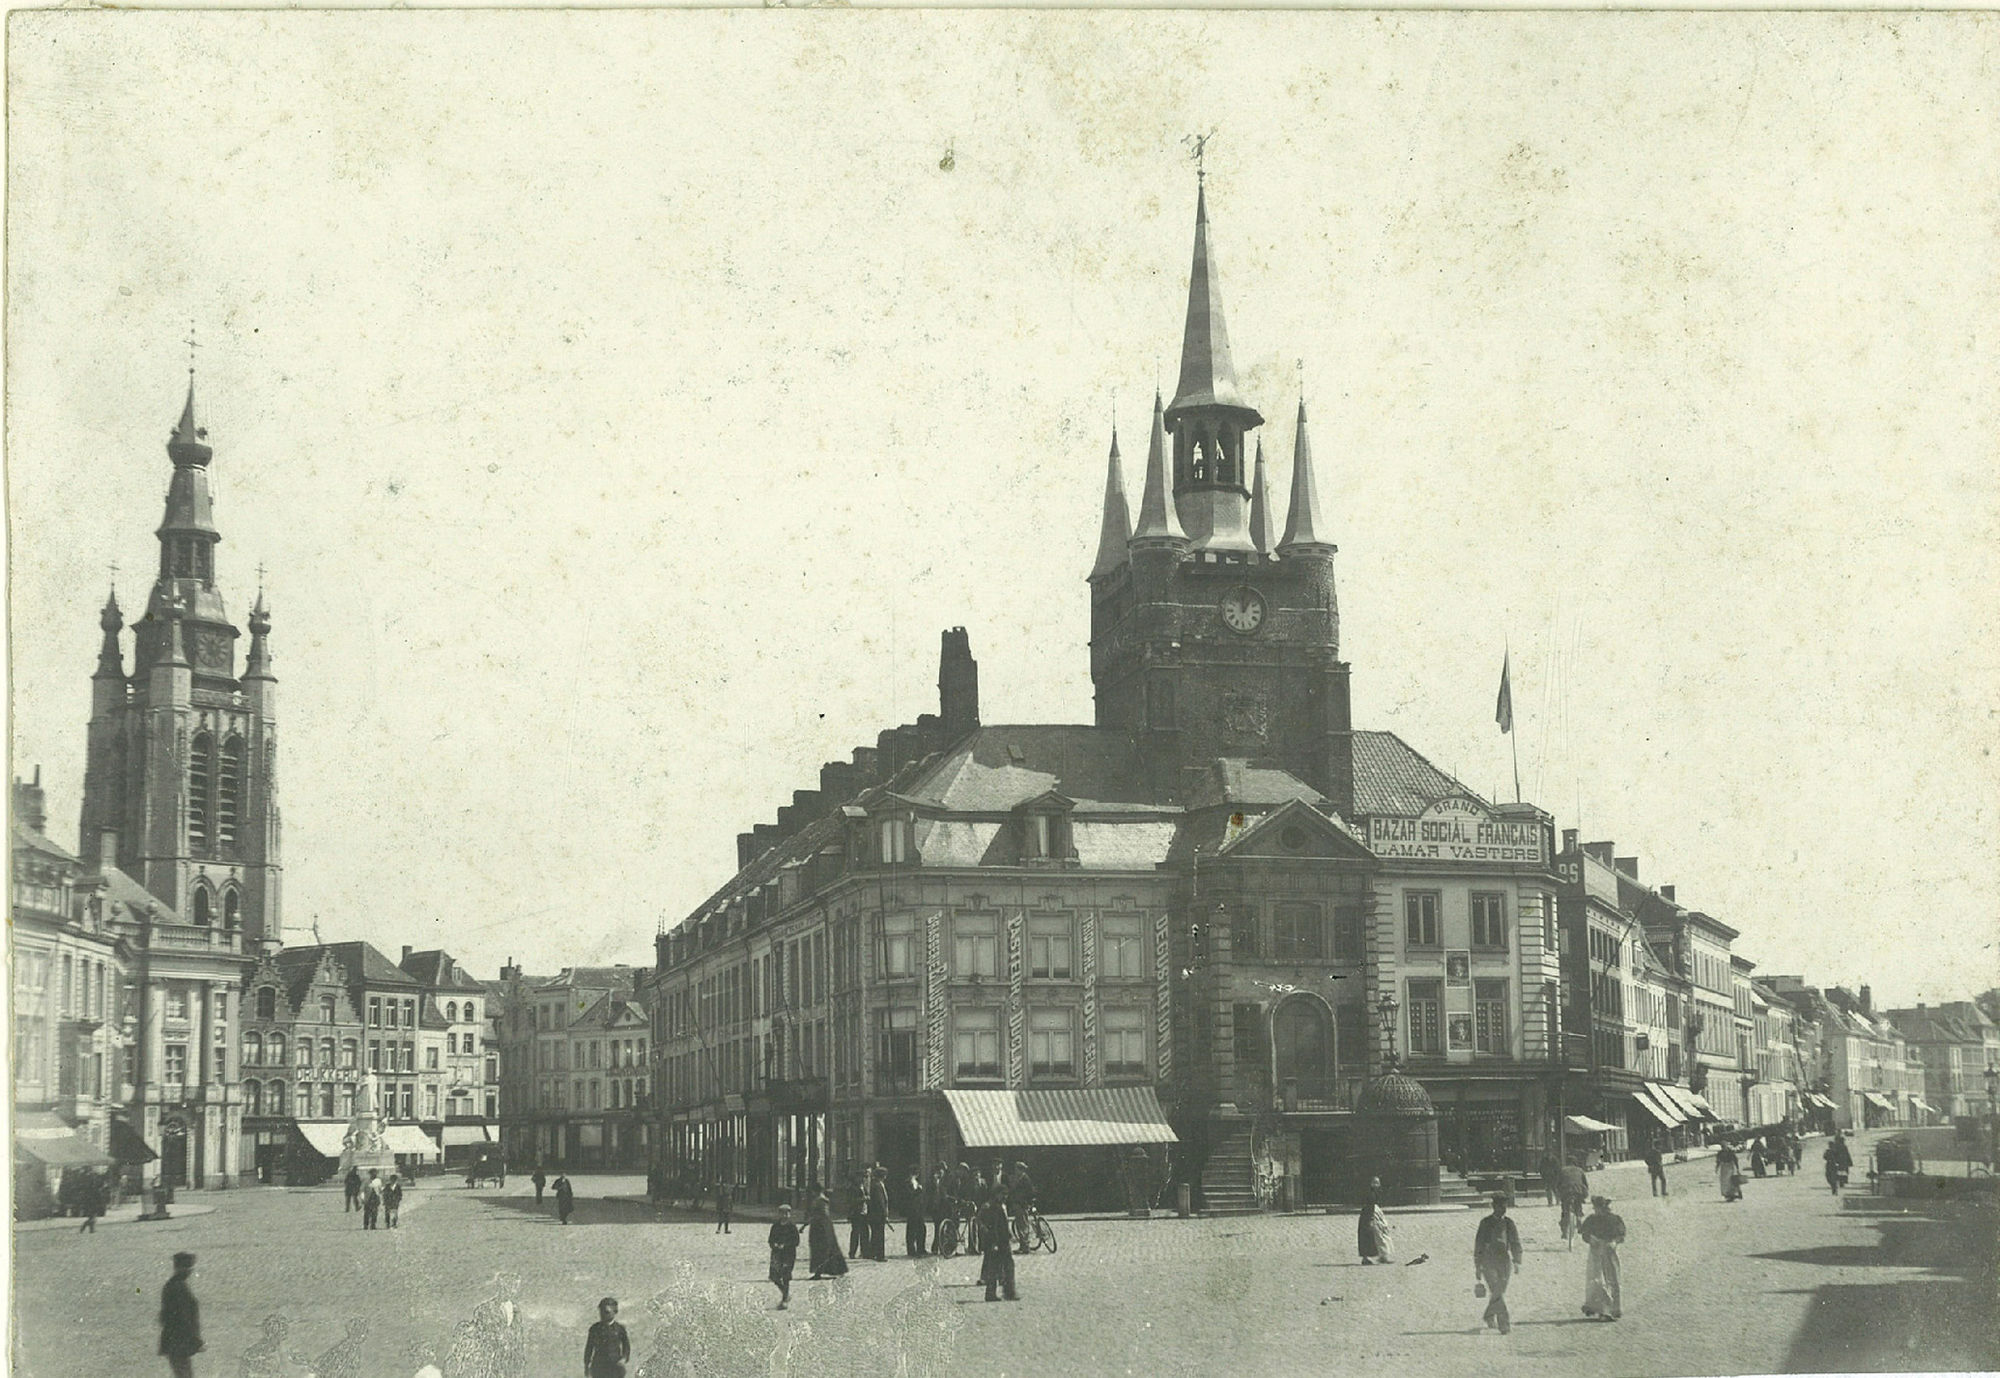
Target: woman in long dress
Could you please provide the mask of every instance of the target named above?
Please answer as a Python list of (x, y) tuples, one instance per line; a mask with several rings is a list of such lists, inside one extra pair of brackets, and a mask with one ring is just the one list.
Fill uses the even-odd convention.
[(1718, 1184), (1723, 1201), (1741, 1200), (1741, 1176), (1737, 1154), (1731, 1145), (1724, 1143), (1719, 1148), (1715, 1160)]
[(1390, 1229), (1378, 1200), (1381, 1189), (1379, 1178), (1371, 1178), (1360, 1211), (1357, 1224), (1357, 1247), (1362, 1264), (1389, 1263)]
[(1585, 1217), (1578, 1230), (1589, 1246), (1583, 1314), (1598, 1320), (1615, 1321), (1621, 1316), (1620, 1277), (1618, 1247), (1625, 1240), (1625, 1225), (1621, 1218), (1609, 1211), (1610, 1201), (1606, 1196), (1592, 1197), (1593, 1213)]
[(809, 1211), (808, 1228), (809, 1270), (811, 1279), (843, 1275), (849, 1270), (840, 1245), (836, 1227), (832, 1219), (831, 1204), (828, 1195), (823, 1192), (814, 1197)]

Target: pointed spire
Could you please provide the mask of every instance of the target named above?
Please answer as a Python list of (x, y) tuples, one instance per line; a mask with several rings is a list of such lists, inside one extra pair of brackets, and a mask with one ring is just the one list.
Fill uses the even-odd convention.
[(170, 456), (177, 467), (206, 466), (212, 458), (212, 449), (204, 443), (206, 432), (197, 425), (195, 417), (193, 376), (191, 370), (183, 412), (167, 447)]
[(263, 588), (260, 584), (256, 600), (248, 620), (251, 636), (251, 643), (247, 654), (244, 678), (272, 678), (267, 641), (271, 622)]
[(1318, 506), (1316, 480), (1313, 472), (1305, 405), (1301, 397), (1298, 413), (1290, 501), (1285, 534), (1277, 548), (1280, 555), (1286, 555), (1296, 549), (1318, 550), (1330, 553), (1336, 548), (1332, 542), (1322, 539), (1316, 531), (1321, 522)]
[(120, 633), (124, 625), (114, 586), (100, 615), (100, 624), (103, 634), (103, 639), (98, 667), (94, 677), (124, 679)]
[(1242, 399), (1234, 374), (1218, 276), (1209, 245), (1204, 183), (1198, 191), (1197, 217), (1180, 372), (1175, 398), (1167, 411), (1168, 420), (1175, 420), (1183, 410), (1199, 407), (1225, 407), (1248, 413), (1260, 425), (1262, 418)]
[(1125, 565), (1131, 530), (1129, 510), (1123, 484), (1119, 445), (1114, 421), (1110, 450), (1099, 547), (1089, 579), (1094, 580), (1107, 576)]
[(1145, 482), (1137, 527), (1131, 538), (1131, 545), (1166, 543), (1184, 544), (1187, 539), (1168, 489), (1165, 433), (1160, 392), (1156, 390)]
[(1261, 434), (1257, 440), (1250, 510), (1250, 533), (1253, 544), (1260, 553), (1270, 554), (1274, 545), (1273, 520), (1268, 499), (1265, 462), (1262, 450)]

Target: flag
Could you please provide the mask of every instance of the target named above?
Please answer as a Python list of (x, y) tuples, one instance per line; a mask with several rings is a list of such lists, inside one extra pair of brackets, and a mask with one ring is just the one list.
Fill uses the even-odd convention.
[(1510, 676), (1510, 652), (1503, 659), (1503, 673), (1499, 688), (1496, 709), (1496, 721), (1503, 734), (1511, 733), (1513, 726), (1513, 708), (1511, 699)]

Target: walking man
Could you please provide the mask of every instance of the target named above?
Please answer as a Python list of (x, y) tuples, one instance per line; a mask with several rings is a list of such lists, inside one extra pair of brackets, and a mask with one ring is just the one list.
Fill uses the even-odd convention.
[(560, 1224), (565, 1226), (569, 1223), (574, 1206), (574, 1191), (566, 1175), (558, 1174), (554, 1182), (554, 1192)]
[(1851, 1153), (1842, 1133), (1837, 1130), (1824, 1151), (1825, 1175), (1833, 1195), (1838, 1196), (1852, 1165)]
[(197, 1259), (193, 1253), (179, 1252), (173, 1255), (173, 1274), (162, 1289), (159, 1317), (160, 1333), (158, 1353), (168, 1358), (173, 1378), (193, 1378), (192, 1357), (204, 1349), (200, 1331), (199, 1305), (188, 1284)]
[(1559, 1180), (1559, 1196), (1562, 1209), (1561, 1232), (1569, 1247), (1573, 1248), (1574, 1231), (1582, 1216), (1589, 1193), (1587, 1176), (1579, 1163), (1572, 1161), (1561, 1169)]
[(1584, 1219), (1579, 1229), (1589, 1248), (1586, 1276), (1586, 1289), (1582, 1309), (1585, 1316), (1604, 1321), (1617, 1321), (1621, 1314), (1620, 1277), (1618, 1247), (1625, 1240), (1626, 1230), (1622, 1219), (1611, 1212), (1609, 1197), (1597, 1196), (1592, 1198), (1593, 1213)]
[(382, 1201), (382, 1185), (377, 1174), (371, 1172), (362, 1190), (363, 1228), (367, 1230), (376, 1230)]
[(616, 1319), (619, 1307), (618, 1301), (612, 1297), (604, 1297), (598, 1305), (599, 1320), (589, 1328), (583, 1357), (585, 1378), (625, 1378), (630, 1354), (629, 1338), (625, 1329)]
[(1545, 1193), (1545, 1204), (1553, 1206), (1557, 1203), (1562, 1163), (1553, 1144), (1544, 1153), (1540, 1162), (1540, 1174)]
[(1492, 1213), (1480, 1221), (1475, 1238), (1474, 1254), (1475, 1270), (1478, 1281), (1474, 1295), (1486, 1295), (1489, 1299), (1483, 1318), (1485, 1324), (1507, 1335), (1512, 1327), (1504, 1297), (1513, 1272), (1522, 1266), (1522, 1252), (1516, 1225), (1507, 1215), (1507, 1198), (1503, 1193), (1492, 1196)]
[(536, 1205), (542, 1204), (547, 1177), (542, 1166), (537, 1164), (531, 1178), (534, 1189)]
[(359, 1209), (362, 1186), (362, 1180), (358, 1167), (351, 1166), (345, 1178), (345, 1202), (344, 1213)]
[(773, 1224), (767, 1237), (770, 1253), (769, 1279), (780, 1291), (780, 1301), (776, 1309), (787, 1309), (799, 1241), (799, 1228), (792, 1220), (791, 1206), (781, 1204), (777, 1221)]
[(716, 1232), (730, 1234), (733, 1203), (733, 1184), (726, 1181), (719, 1181), (715, 1188), (715, 1199), (717, 1218)]
[(982, 1275), (985, 1287), (985, 1301), (997, 1301), (996, 1289), (1002, 1289), (1006, 1301), (1017, 1301), (1016, 1272), (1008, 1214), (1004, 1196), (995, 1189), (980, 1207), (978, 1215), (983, 1258)]
[(1658, 1138), (1650, 1138), (1643, 1157), (1649, 1171), (1649, 1184), (1654, 1195), (1665, 1196), (1669, 1194), (1665, 1176), (1662, 1150)]
[(84, 1218), (78, 1233), (86, 1232), (95, 1233), (97, 1220), (104, 1212), (108, 1188), (107, 1179), (94, 1172), (86, 1174), (81, 1186), (79, 1209)]
[(383, 1214), (385, 1226), (390, 1229), (398, 1228), (400, 1207), (403, 1194), (403, 1188), (400, 1175), (390, 1177), (383, 1191)]
[(906, 1188), (908, 1199), (905, 1239), (906, 1255), (915, 1258), (925, 1257), (928, 1252), (926, 1241), (926, 1189), (918, 1170), (912, 1167)]
[(848, 1213), (850, 1229), (847, 1247), (847, 1256), (851, 1259), (863, 1256), (868, 1237), (867, 1209), (868, 1173), (864, 1170), (857, 1174), (853, 1185), (849, 1190)]

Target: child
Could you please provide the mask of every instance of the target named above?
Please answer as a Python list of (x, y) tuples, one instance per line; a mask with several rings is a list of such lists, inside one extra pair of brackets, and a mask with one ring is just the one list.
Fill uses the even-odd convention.
[(780, 1290), (780, 1301), (776, 1309), (786, 1309), (800, 1237), (798, 1226), (792, 1222), (791, 1206), (780, 1205), (778, 1219), (771, 1227), (768, 1238), (770, 1253), (769, 1280)]
[(630, 1352), (629, 1338), (624, 1327), (615, 1320), (620, 1305), (614, 1297), (604, 1297), (598, 1305), (600, 1319), (589, 1329), (584, 1354), (585, 1378), (625, 1378)]

